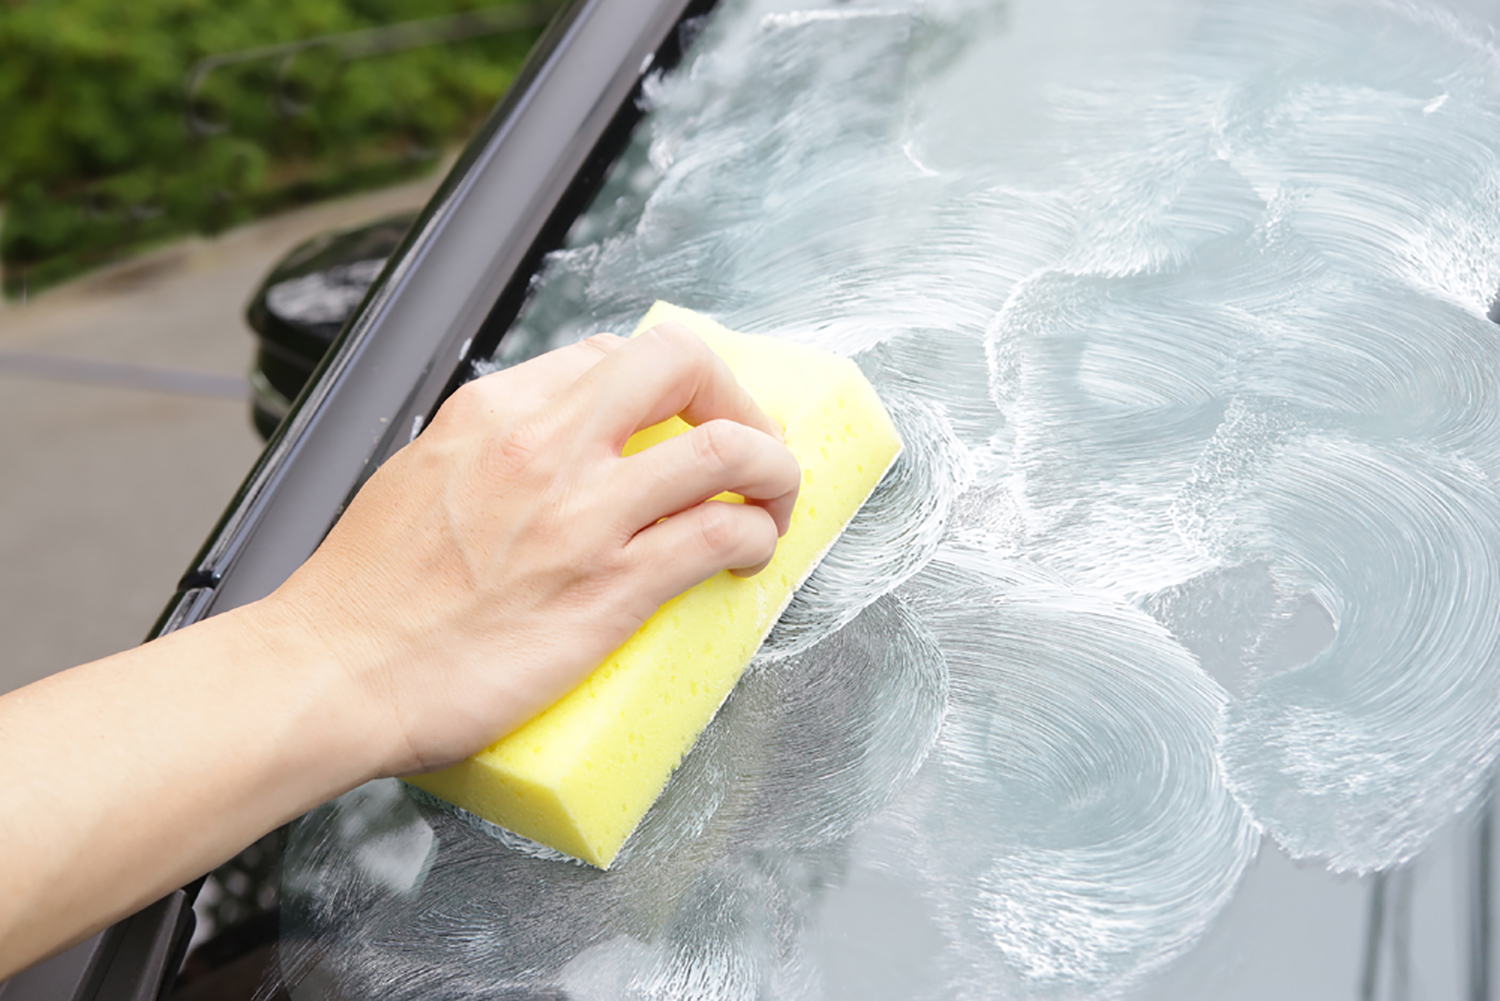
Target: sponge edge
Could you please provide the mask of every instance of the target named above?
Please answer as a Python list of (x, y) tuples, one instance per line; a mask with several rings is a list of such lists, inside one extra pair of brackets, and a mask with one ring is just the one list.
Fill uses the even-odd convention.
[[(852, 361), (788, 341), (735, 333), (698, 314), (659, 301), (645, 316), (635, 334), (664, 322), (680, 323), (696, 332), (722, 358), (762, 409), (785, 428), (785, 440), (803, 468), (802, 488), (789, 527), (768, 567), (750, 579), (722, 572), (667, 603), (575, 690), (537, 717), (475, 756), (445, 770), (406, 778), (408, 782), (503, 827), (596, 866), (607, 869), (738, 680), (796, 590), (830, 548), (902, 450), (899, 435), (870, 384)], [(625, 449), (627, 456), (682, 432), (689, 426), (676, 417), (633, 435)]]

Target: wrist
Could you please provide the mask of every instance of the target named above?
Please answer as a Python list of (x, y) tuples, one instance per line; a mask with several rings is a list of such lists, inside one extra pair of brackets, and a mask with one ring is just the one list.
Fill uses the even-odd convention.
[(400, 760), (402, 737), (392, 720), (389, 701), (378, 680), (384, 673), (375, 646), (361, 631), (339, 622), (318, 620), (299, 602), (288, 600), (278, 593), (224, 614), (247, 635), (246, 643), (258, 650), (257, 661), (271, 666), (270, 679), (284, 697), (289, 721), (296, 731), (287, 739), (287, 748), (296, 760), (287, 764), (310, 769), (321, 776), (330, 789), (324, 798), (335, 796), (363, 782), (392, 773), (392, 764)]

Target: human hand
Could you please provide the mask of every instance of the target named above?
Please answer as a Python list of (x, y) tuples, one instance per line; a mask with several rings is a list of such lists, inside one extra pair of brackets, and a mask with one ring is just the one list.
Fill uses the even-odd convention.
[[(345, 674), (377, 774), (402, 774), (442, 767), (475, 752), (534, 716), (577, 685), (665, 601), (725, 568), (752, 574), (764, 566), (788, 525), (801, 474), (777, 427), (738, 385), (722, 361), (685, 327), (665, 323), (633, 341), (605, 334), (468, 383), (443, 406), (427, 430), (371, 478), (314, 556), (262, 605), (271, 630), (298, 629)], [(695, 429), (624, 459), (620, 451), (632, 433), (678, 413)], [(726, 490), (745, 496), (742, 506), (707, 500)]]

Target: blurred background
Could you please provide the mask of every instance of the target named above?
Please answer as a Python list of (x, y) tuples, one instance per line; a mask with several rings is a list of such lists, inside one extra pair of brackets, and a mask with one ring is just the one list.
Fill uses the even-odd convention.
[(263, 441), (252, 426), (249, 374), (260, 358), (244, 309), (273, 266), (306, 240), (420, 207), (435, 188), (446, 164), (504, 93), (554, 7), (522, 0), (0, 0), (0, 563), (0, 692), (140, 642), (260, 450)]

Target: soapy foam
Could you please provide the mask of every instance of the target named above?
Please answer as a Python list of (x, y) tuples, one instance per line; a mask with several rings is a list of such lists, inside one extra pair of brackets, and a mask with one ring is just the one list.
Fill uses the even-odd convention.
[[(624, 998), (757, 997), (762, 983), (808, 967), (794, 930), (815, 903), (818, 883), (836, 881), (847, 856), (846, 839), (884, 809), (918, 771), (937, 738), (947, 706), (947, 668), (933, 638), (902, 601), (886, 595), (819, 647), (819, 655), (760, 662), (748, 672), (608, 873), (559, 858), (418, 791), (404, 797), (378, 784), (347, 796), (303, 820), (288, 856), (291, 924), (319, 931), (323, 971), (351, 995), (390, 998), (464, 996), (490, 989), (530, 989), (580, 976), (581, 954), (602, 942), (627, 941), (640, 944)], [(378, 851), (411, 856), (410, 840), (435, 837), (437, 858), (404, 892), (370, 879), (369, 828), (388, 832)], [(389, 929), (398, 929), (406, 944), (393, 949)]]
[[(1386, 871), (1416, 856), (1471, 801), (1500, 753), (1494, 602), (1500, 565), (1500, 339), (1485, 315), (1500, 281), (1500, 73), (1487, 35), (1431, 4), (1114, 2), (1062, 8), (1035, 0), (837, 6), (737, 0), (717, 13), (685, 69), (648, 86), (652, 115), (563, 249), (550, 257), (495, 368), (600, 330), (627, 331), (657, 297), (702, 310), (734, 328), (792, 338), (855, 357), (901, 422), (907, 453), (791, 607), (766, 650), (608, 875), (549, 859), (423, 802), (348, 799), (304, 822), (289, 863), (290, 912), (319, 968), (307, 980), (349, 997), (804, 998), (848, 996), (838, 942), (894, 918), (847, 903), (868, 890), (907, 925), (885, 960), (898, 971), (861, 997), (1150, 997), (1151, 977), (1192, 947), (1230, 897), (1262, 831), (1304, 863), (1349, 872)], [(379, 824), (432, 844), (416, 869)]]
[[(1131, 983), (1189, 947), (1228, 899), (1259, 841), (1254, 827), (1226, 787), (1215, 752), (1225, 694), (1159, 624), (1130, 604), (1068, 584), (1027, 561), (961, 548), (943, 550), (932, 565), (899, 592), (932, 630), (950, 666), (951, 708), (940, 747), (898, 811), (923, 885), (943, 887), (939, 905), (953, 930), (948, 959), (956, 979), (972, 978), (996, 951), (1032, 986), (1115, 988)], [(972, 984), (972, 996), (995, 996), (997, 985)]]

